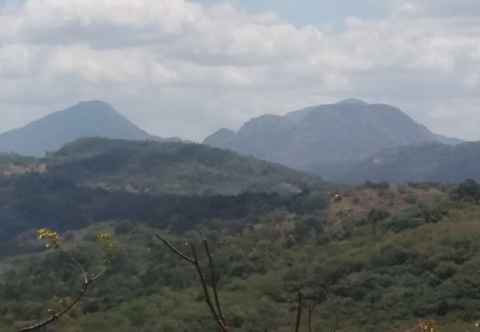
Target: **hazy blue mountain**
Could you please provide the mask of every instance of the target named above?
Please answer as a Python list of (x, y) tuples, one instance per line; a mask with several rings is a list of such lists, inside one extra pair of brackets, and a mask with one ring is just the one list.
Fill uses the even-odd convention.
[(412, 146), (388, 149), (350, 167), (342, 173), (340, 171), (335, 179), (342, 182), (359, 183), (366, 181), (385, 181), (397, 183), (406, 182), (434, 182), (457, 183), (469, 178), (480, 180), (480, 142), (473, 142), (459, 144), (454, 146), (450, 145), (436, 143), (419, 146)]
[(39, 120), (33, 122), (22, 128), (9, 131), (0, 135), (0, 152), (12, 152), (24, 155), (41, 156), (46, 152), (58, 150), (65, 144), (84, 137), (99, 137), (135, 140), (156, 139), (135, 125), (115, 110), (109, 104), (99, 101), (87, 101), (78, 104), (65, 110), (53, 113)]
[(223, 129), (205, 139), (204, 143), (211, 146), (231, 150), (262, 159), (281, 163), (290, 167), (317, 173), (328, 179), (337, 173), (339, 168), (346, 167), (353, 163), (363, 160), (376, 153), (388, 148), (437, 142), (454, 144), (460, 141), (443, 137), (432, 132), (424, 126), (416, 122), (399, 109), (389, 105), (381, 104), (371, 104), (355, 99), (348, 99), (335, 104), (316, 106), (289, 113), (284, 116), (272, 115), (265, 115), (251, 120), (244, 124), (237, 133)]

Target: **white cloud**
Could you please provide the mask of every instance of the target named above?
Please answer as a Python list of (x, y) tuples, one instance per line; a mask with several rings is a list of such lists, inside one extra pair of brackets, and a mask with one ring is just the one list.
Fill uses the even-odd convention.
[(476, 0), (385, 0), (399, 13), (422, 16), (439, 17), (472, 17), (480, 15), (480, 3)]
[[(0, 131), (81, 99), (103, 99), (111, 102), (135, 121), (160, 135), (180, 135), (197, 139), (222, 126), (237, 127), (249, 117), (268, 112), (280, 113), (302, 106), (349, 96), (364, 97), (372, 101), (391, 102), (405, 107), (413, 116), (442, 131), (470, 138), (480, 138), (470, 129), (457, 126), (448, 131), (447, 116), (435, 116), (435, 109), (460, 117), (480, 119), (472, 110), (479, 106), (480, 74), (480, 22), (474, 15), (480, 7), (472, 1), (414, 0), (390, 0), (391, 16), (376, 20), (347, 19), (342, 30), (309, 26), (298, 27), (281, 20), (273, 14), (253, 15), (229, 5), (207, 6), (182, 0), (27, 0), (16, 6), (2, 7), (0, 14), (0, 86), (0, 110), (8, 121), (0, 122)], [(458, 15), (454, 17), (444, 15), (450, 10)]]

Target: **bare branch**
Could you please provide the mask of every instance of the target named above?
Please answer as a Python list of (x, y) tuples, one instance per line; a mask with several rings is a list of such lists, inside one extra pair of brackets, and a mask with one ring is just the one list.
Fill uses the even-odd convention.
[(77, 267), (81, 272), (83, 277), (84, 283), (84, 284), (88, 284), (89, 281), (88, 274), (82, 264), (71, 254), (65, 251), (61, 248), (60, 248), (62, 253), (68, 257)]
[(156, 233), (156, 237), (162, 242), (176, 255), (190, 264), (194, 267), (199, 278), (207, 305), (213, 318), (222, 332), (230, 332), (223, 317), (215, 281), (214, 279), (213, 266), (214, 266), (213, 261), (208, 245), (204, 242), (206, 252), (209, 259), (209, 263), (212, 274), (212, 288), (215, 299), (215, 306), (213, 303), (208, 284), (199, 261), (198, 253), (194, 245), (190, 243), (190, 246), (192, 257), (190, 257), (181, 251), (168, 241)]
[(316, 303), (310, 303), (308, 306), (308, 332), (312, 332), (312, 326), (313, 312), (314, 312), (317, 305)]
[(205, 239), (203, 242), (207, 256), (208, 256), (210, 273), (211, 275), (211, 280), (215, 303), (219, 316), (223, 323), (225, 324), (225, 320), (218, 293), (218, 279), (215, 271), (215, 267), (208, 243)]
[(335, 312), (335, 316), (334, 325), (332, 331), (332, 332), (336, 332), (338, 328), (338, 316), (337, 312)]
[(303, 295), (300, 291), (298, 294), (297, 307), (297, 315), (295, 328), (295, 332), (299, 332), (300, 328), (301, 320), (302, 316), (303, 304)]
[(189, 257), (178, 249), (172, 244), (167, 240), (156, 234), (156, 237), (168, 247), (171, 251), (184, 260), (190, 263), (191, 264), (195, 264), (195, 262), (193, 258)]
[(228, 330), (224, 322), (220, 317), (219, 313), (216, 310), (211, 299), (210, 291), (209, 291), (207, 282), (203, 272), (200, 265), (197, 252), (195, 246), (191, 243), (191, 248), (194, 259), (193, 263), (199, 277), (201, 283), (205, 298), (205, 300), (213, 317), (218, 325), (221, 331), (228, 332)]
[(21, 329), (17, 332), (24, 332), (35, 331), (47, 326), (55, 322), (70, 312), (82, 299), (86, 294), (91, 285), (104, 275), (106, 269), (91, 278), (89, 276), (82, 264), (71, 254), (62, 250), (63, 253), (70, 258), (79, 269), (81, 271), (83, 282), (81, 290), (78, 296), (67, 306), (59, 312), (54, 314), (48, 318), (40, 322), (30, 326)]

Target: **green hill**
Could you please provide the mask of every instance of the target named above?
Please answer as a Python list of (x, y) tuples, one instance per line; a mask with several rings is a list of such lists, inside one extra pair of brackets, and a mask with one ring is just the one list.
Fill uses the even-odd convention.
[[(127, 141), (93, 138), (79, 140), (42, 159), (25, 159), (14, 156), (3, 157), (9, 164), (0, 175), (0, 247), (0, 256), (20, 252), (27, 252), (37, 249), (28, 245), (22, 247), (10, 242), (19, 236), (28, 236), (29, 232), (43, 226), (64, 230), (71, 230), (110, 220), (134, 220), (145, 223), (180, 230), (184, 230), (212, 219), (246, 221), (261, 213), (283, 207), (289, 210), (316, 202), (322, 207), (327, 187), (320, 179), (277, 165), (213, 148), (195, 144)], [(11, 166), (14, 161), (19, 165)]]
[(103, 188), (112, 191), (123, 191), (149, 193), (190, 194), (217, 194), (232, 195), (244, 192), (264, 192), (299, 193), (305, 189), (324, 186), (319, 178), (301, 173), (282, 166), (238, 155), (234, 153), (201, 145), (176, 142), (164, 143), (149, 141), (141, 142), (92, 138), (94, 139), (83, 139), (67, 145), (47, 159), (49, 173), (53, 176), (70, 179), (79, 184), (90, 187)]

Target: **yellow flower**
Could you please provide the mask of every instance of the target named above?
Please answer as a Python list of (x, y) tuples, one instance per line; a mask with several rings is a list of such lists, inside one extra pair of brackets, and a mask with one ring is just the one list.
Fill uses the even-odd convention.
[(117, 252), (118, 248), (116, 244), (113, 239), (113, 236), (109, 233), (98, 233), (96, 237), (97, 242), (101, 247), (103, 249), (104, 253), (106, 256), (106, 260), (107, 262), (111, 261), (112, 258), (117, 255)]
[(37, 236), (39, 240), (43, 240), (47, 242), (46, 245), (47, 248), (53, 248), (55, 249), (59, 247), (61, 242), (60, 236), (57, 232), (47, 228), (42, 228), (37, 231)]

